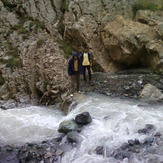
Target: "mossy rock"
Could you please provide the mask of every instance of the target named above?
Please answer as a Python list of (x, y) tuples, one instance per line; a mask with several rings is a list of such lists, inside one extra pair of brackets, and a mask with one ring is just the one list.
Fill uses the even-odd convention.
[(65, 121), (64, 121), (60, 123), (59, 127), (58, 132), (67, 134), (68, 133), (72, 131), (78, 130), (78, 128), (79, 128), (74, 119), (69, 120)]

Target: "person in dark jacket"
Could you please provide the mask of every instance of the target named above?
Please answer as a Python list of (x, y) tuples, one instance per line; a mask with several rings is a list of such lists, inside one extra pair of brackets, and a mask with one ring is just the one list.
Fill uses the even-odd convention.
[(69, 60), (68, 69), (68, 75), (71, 76), (72, 81), (73, 83), (72, 82), (73, 86), (75, 81), (76, 84), (76, 91), (79, 91), (80, 81), (80, 74), (84, 73), (83, 72), (82, 69), (82, 65), (79, 57), (77, 52), (73, 52), (72, 58)]
[(89, 81), (91, 81), (91, 73), (92, 59), (91, 53), (88, 51), (88, 48), (85, 48), (83, 53), (81, 53), (81, 56), (80, 56), (83, 68), (83, 73), (84, 81), (86, 82), (87, 81), (86, 76), (86, 69), (87, 69), (89, 77)]

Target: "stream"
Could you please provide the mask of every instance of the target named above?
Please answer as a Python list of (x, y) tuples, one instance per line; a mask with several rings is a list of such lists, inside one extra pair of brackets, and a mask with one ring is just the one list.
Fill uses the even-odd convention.
[[(113, 152), (130, 139), (137, 139), (142, 143), (147, 136), (148, 135), (138, 134), (137, 130), (144, 128), (146, 124), (152, 124), (157, 127), (155, 132), (159, 131), (162, 135), (163, 131), (163, 122), (162, 118), (163, 112), (163, 106), (159, 105), (150, 105), (147, 103), (141, 101), (131, 100), (127, 100), (116, 98), (111, 98), (103, 95), (97, 94), (89, 94), (86, 99), (84, 99), (66, 116), (62, 113), (60, 111), (44, 107), (33, 106), (24, 108), (18, 108), (7, 110), (0, 110), (0, 139), (1, 143), (6, 144), (11, 144), (22, 145), (28, 142), (40, 142), (44, 140), (49, 140), (55, 138), (60, 134), (57, 131), (60, 122), (73, 118), (78, 114), (86, 111), (89, 112), (93, 119), (91, 123), (83, 128), (83, 129), (80, 133), (81, 143), (79, 144), (70, 151), (69, 151), (63, 155), (61, 163), (119, 163), (112, 157), (107, 157)], [(96, 155), (95, 149), (99, 146), (104, 146), (104, 155)], [(133, 157), (133, 162), (136, 163), (137, 159)], [(124, 159), (124, 160), (120, 162), (131, 162)], [(159, 158), (163, 160), (162, 156), (160, 154)], [(145, 160), (141, 162), (143, 163), (146, 162)]]

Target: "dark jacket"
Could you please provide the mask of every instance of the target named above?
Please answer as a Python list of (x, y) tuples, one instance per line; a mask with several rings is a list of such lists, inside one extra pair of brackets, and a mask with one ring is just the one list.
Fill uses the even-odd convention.
[[(83, 51), (80, 55), (80, 58), (82, 64), (83, 62), (83, 57), (84, 53)], [(88, 52), (87, 51), (88, 55), (89, 62), (91, 62), (91, 54), (92, 53)]]
[[(69, 60), (68, 67), (68, 75), (74, 75), (75, 74), (74, 67), (74, 56), (78, 56), (78, 54), (77, 53), (73, 53), (73, 57)], [(82, 63), (79, 57), (78, 58), (78, 68), (79, 72), (78, 70), (79, 74), (83, 74), (83, 70)]]

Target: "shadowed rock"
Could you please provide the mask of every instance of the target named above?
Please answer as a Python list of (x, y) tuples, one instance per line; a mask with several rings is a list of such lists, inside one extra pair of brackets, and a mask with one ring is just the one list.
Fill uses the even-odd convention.
[(141, 134), (149, 134), (153, 133), (156, 129), (156, 127), (154, 125), (150, 124), (146, 124), (145, 128), (138, 130), (138, 133)]
[(104, 147), (102, 146), (98, 146), (95, 150), (97, 155), (104, 155)]
[(72, 142), (79, 143), (83, 140), (82, 139), (81, 136), (75, 131), (71, 131), (73, 132), (69, 132), (67, 135), (67, 140), (68, 138), (69, 142), (74, 143)]
[(75, 118), (75, 122), (80, 125), (86, 125), (90, 123), (91, 123), (92, 119), (89, 113), (88, 112), (84, 112), (80, 114), (78, 114)]

